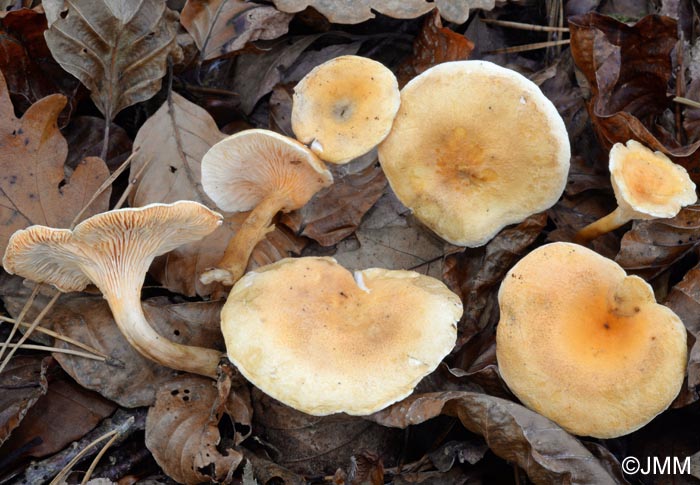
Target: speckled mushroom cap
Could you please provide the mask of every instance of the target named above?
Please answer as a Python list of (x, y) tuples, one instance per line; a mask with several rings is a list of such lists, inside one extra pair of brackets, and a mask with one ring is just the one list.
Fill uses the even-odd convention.
[(379, 160), (392, 188), (402, 203), (412, 210), (418, 219), (451, 244), (474, 247), (484, 245), (505, 226), (522, 220), (553, 205), (562, 194), (569, 169), (570, 147), (565, 125), (556, 109), (535, 84), (516, 72), (485, 61), (458, 61), (437, 65), (411, 80), (401, 91), (401, 105), (390, 135), (379, 145)]
[(248, 273), (232, 288), (222, 312), (222, 327), (229, 358), (252, 383), (272, 397), (298, 410), (315, 415), (325, 415), (341, 412), (356, 415), (365, 415), (379, 410), (409, 395), (421, 378), (433, 371), (454, 346), (462, 307), (460, 299), (439, 280), (410, 271), (396, 271), (374, 268), (352, 274), (331, 258), (306, 257), (283, 260)]
[(626, 144), (616, 143), (611, 150), (609, 161), (612, 185), (620, 208), (632, 219), (668, 218), (676, 216), (681, 208), (697, 201), (696, 187), (683, 167), (674, 163), (665, 155), (658, 151), (654, 152), (637, 141), (629, 140)]
[(551, 419), (571, 433), (606, 438), (624, 435), (639, 429), (668, 407), (681, 389), (687, 360), (686, 330), (678, 316), (668, 308), (655, 302), (652, 288), (638, 276), (628, 276), (618, 264), (582, 246), (569, 243), (552, 243), (532, 251), (508, 272), (499, 290), (500, 320), (497, 329), (497, 356), (500, 373), (512, 391), (526, 406)]
[[(15, 232), (10, 239), (3, 260), (3, 266), (8, 273), (16, 274), (34, 281), (50, 284), (63, 292), (80, 291), (92, 282), (104, 293), (119, 287), (135, 286), (140, 289), (146, 272), (153, 259), (181, 245), (198, 240), (212, 232), (222, 223), (221, 215), (196, 202), (190, 201), (180, 201), (172, 204), (153, 203), (143, 207), (115, 210), (95, 215), (77, 225), (74, 230), (58, 229), (37, 225)], [(116, 281), (123, 276), (124, 280)]]
[(295, 86), (291, 122), (296, 138), (306, 144), (322, 159), (331, 163), (342, 164), (368, 152), (388, 135), (400, 104), (400, 95), (397, 81), (393, 73), (381, 63), (359, 56), (348, 55), (332, 59), (314, 68)]
[(307, 147), (293, 139), (268, 130), (252, 129), (239, 132), (226, 138), (212, 146), (202, 159), (202, 185), (205, 192), (222, 210), (232, 212), (249, 211), (272, 193), (277, 193), (277, 197), (284, 200), (284, 206), (277, 209), (287, 212), (302, 207), (322, 188), (330, 185), (333, 181), (332, 175), (323, 164)]

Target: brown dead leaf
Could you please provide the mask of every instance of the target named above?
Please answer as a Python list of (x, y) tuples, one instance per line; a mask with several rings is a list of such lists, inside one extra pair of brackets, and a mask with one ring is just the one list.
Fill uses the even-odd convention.
[(474, 48), (474, 44), (467, 38), (442, 25), (439, 13), (435, 11), (427, 16), (420, 31), (413, 44), (413, 55), (398, 68), (397, 78), (401, 87), (413, 78), (430, 68), (440, 63), (468, 59)]
[[(94, 390), (125, 407), (145, 406), (153, 403), (157, 389), (176, 375), (176, 371), (159, 365), (143, 357), (130, 346), (117, 327), (107, 303), (100, 297), (81, 294), (63, 295), (43, 323), (62, 334), (89, 345), (112, 358), (112, 364), (64, 354), (55, 354), (56, 359), (67, 373), (85, 388)], [(178, 343), (214, 348), (223, 348), (220, 330), (220, 317), (221, 301), (173, 304), (163, 297), (147, 300), (142, 303), (145, 315), (157, 332)], [(26, 301), (27, 291), (20, 295), (4, 296), (3, 300), (11, 314), (16, 316)], [(28, 315), (29, 320), (45, 305), (47, 298), (39, 298), (36, 304)], [(68, 344), (56, 340), (55, 345), (60, 348), (73, 348)]]
[(657, 219), (645, 221), (634, 221), (631, 230), (625, 233), (621, 241), (620, 250), (615, 259), (626, 271), (631, 272), (649, 280), (654, 278), (678, 261), (700, 244), (700, 205), (692, 205), (682, 209), (676, 217), (669, 219)]
[(85, 389), (74, 382), (58, 367), (49, 373), (48, 392), (38, 400), (3, 447), (3, 451), (10, 453), (21, 450), (21, 457), (31, 456), (39, 458), (59, 451), (72, 442), (81, 438), (95, 427), (100, 421), (113, 413), (116, 408), (114, 404), (96, 393)]
[(289, 23), (294, 16), (279, 11), (272, 7), (239, 0), (188, 0), (181, 12), (180, 21), (185, 28), (192, 36), (201, 52), (201, 59), (210, 60), (242, 49), (246, 43), (261, 39), (268, 40), (277, 38), (285, 34), (288, 30)]
[(108, 0), (66, 0), (67, 14), (59, 16), (45, 33), (46, 40), (53, 56), (64, 69), (79, 79), (91, 92), (91, 97), (106, 119), (112, 120), (122, 109), (150, 98), (161, 88), (161, 78), (166, 74), (166, 58), (176, 48), (177, 14), (167, 8), (165, 2), (156, 0), (145, 0), (138, 2), (115, 2)]
[(384, 410), (372, 415), (372, 419), (383, 425), (403, 428), (420, 423), (442, 414), (457, 417), (465, 428), (484, 437), (489, 447), (495, 454), (508, 461), (515, 463), (526, 472), (531, 481), (538, 483), (592, 483), (620, 484), (618, 480), (575, 438), (544, 417), (516, 403), (484, 394), (454, 391), (450, 392), (414, 395)]
[[(231, 413), (225, 402), (216, 407), (217, 393), (213, 380), (191, 375), (185, 375), (164, 385), (158, 392), (155, 405), (149, 410), (146, 425), (146, 444), (157, 462), (170, 477), (182, 483), (191, 484), (229, 479), (243, 459), (242, 455), (227, 443), (221, 443), (221, 437), (217, 426), (224, 413)], [(232, 421), (250, 427), (250, 410), (245, 414), (230, 414)], [(236, 398), (235, 394), (231, 394), (231, 399)], [(233, 408), (240, 409), (237, 403)]]
[(76, 106), (75, 94), (79, 85), (76, 79), (65, 73), (52, 57), (43, 35), (46, 28), (46, 19), (41, 13), (27, 9), (9, 11), (0, 24), (0, 69), (5, 77), (8, 87), (18, 113), (24, 113), (30, 105), (42, 98), (55, 93), (63, 94), (69, 98), (69, 107), (59, 118), (60, 126), (65, 125), (68, 121), (70, 113)]
[(349, 485), (384, 485), (384, 467), (381, 457), (373, 453), (365, 451), (351, 457), (351, 462), (348, 473)]
[[(66, 102), (66, 98), (58, 94), (51, 95), (38, 101), (29, 108), (21, 119), (16, 119), (4, 79), (0, 74), (0, 177), (0, 253), (4, 253), (9, 238), (15, 231), (33, 224), (39, 224), (63, 228), (69, 226), (75, 216), (109, 175), (108, 169), (101, 159), (90, 157), (81, 162), (70, 175), (64, 167), (67, 153), (67, 143), (57, 128), (57, 119)], [(110, 191), (106, 190), (83, 215), (84, 219), (107, 209)]]
[(275, 400), (254, 388), (252, 395), (255, 417), (256, 435), (269, 445), (275, 463), (296, 473), (305, 474), (333, 473), (339, 464), (350, 463), (350, 457), (364, 451), (370, 451), (376, 454), (389, 466), (393, 466), (397, 460), (403, 433), (381, 426), (361, 418), (340, 414), (320, 417), (309, 415), (293, 409)]
[(452, 0), (438, 0), (434, 3), (423, 0), (361, 0), (353, 2), (336, 2), (325, 0), (273, 0), (276, 7), (281, 11), (293, 13), (299, 12), (308, 7), (312, 7), (317, 10), (332, 23), (347, 24), (356, 24), (374, 18), (374, 11), (394, 18), (407, 19), (419, 17), (437, 7), (441, 14), (446, 20), (460, 24), (467, 21), (470, 9), (493, 9), (496, 0), (469, 0), (456, 2)]
[[(131, 206), (141, 206), (155, 202), (169, 203), (179, 200), (195, 200), (214, 208), (215, 204), (206, 196), (201, 185), (201, 158), (212, 145), (224, 138), (211, 117), (205, 110), (173, 92), (171, 96), (152, 117), (145, 122), (139, 131), (134, 142), (134, 148), (139, 150), (131, 164), (131, 178), (135, 177), (147, 164), (130, 196)], [(157, 258), (151, 268), (151, 274), (169, 290), (191, 296), (198, 294), (204, 296), (216, 291), (218, 285), (203, 285), (199, 280), (199, 275), (206, 269), (214, 266), (220, 260), (229, 241), (245, 218), (243, 213), (227, 215), (224, 224), (213, 233), (198, 242), (180, 247), (161, 257)], [(278, 227), (257, 245), (249, 264), (250, 268), (270, 263), (294, 253), (298, 254), (305, 245), (303, 240)]]
[(671, 54), (678, 41), (676, 21), (668, 17), (648, 16), (631, 26), (604, 15), (590, 13), (586, 15), (568, 18), (571, 31), (571, 51), (577, 65), (587, 79), (592, 95), (588, 103), (588, 111), (604, 150), (609, 150), (614, 143), (635, 139), (655, 150), (661, 151), (686, 168), (695, 182), (700, 181), (700, 140), (692, 140), (688, 145), (681, 145), (675, 137), (661, 126), (659, 119), (666, 110), (676, 108), (667, 93), (673, 65)]
[(8, 439), (13, 430), (17, 428), (29, 410), (41, 396), (47, 392), (47, 386), (46, 371), (52, 359), (50, 357), (24, 356), (18, 355), (11, 360), (0, 377), (0, 446)]
[[(100, 156), (104, 137), (105, 121), (101, 118), (90, 116), (80, 116), (72, 119), (63, 132), (68, 144), (68, 157), (66, 163), (69, 167), (75, 167), (84, 158), (90, 156)], [(115, 123), (111, 123), (107, 153), (105, 161), (110, 170), (115, 170), (131, 154), (132, 142), (126, 131)]]

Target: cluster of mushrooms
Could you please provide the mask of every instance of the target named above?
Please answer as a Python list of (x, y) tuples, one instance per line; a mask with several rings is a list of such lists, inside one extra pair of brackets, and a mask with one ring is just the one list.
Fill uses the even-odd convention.
[[(513, 71), (482, 61), (449, 62), (429, 69), (399, 90), (394, 75), (380, 63), (362, 57), (342, 56), (315, 68), (296, 86), (291, 123), (297, 140), (258, 128), (239, 132), (214, 145), (202, 160), (202, 188), (222, 211), (251, 211), (217, 266), (201, 275), (201, 281), (233, 285), (223, 309), (221, 324), (230, 361), (258, 388), (287, 405), (313, 415), (373, 413), (409, 395), (421, 378), (433, 371), (454, 346), (464, 303), (439, 280), (413, 272), (375, 268), (350, 273), (331, 258), (289, 258), (244, 274), (251, 252), (272, 228), (274, 215), (299, 208), (334, 180), (323, 162), (343, 164), (378, 146), (379, 161), (397, 197), (430, 229), (451, 244), (472, 247), (484, 245), (504, 227), (550, 207), (561, 197), (568, 176), (570, 149), (566, 127), (554, 106), (532, 82)], [(498, 292), (501, 317), (497, 331), (497, 355), (501, 376), (521, 402), (575, 434), (602, 437), (620, 436), (641, 427), (667, 408), (682, 386), (687, 356), (685, 327), (673, 311), (656, 303), (650, 285), (578, 243), (550, 243), (531, 252), (511, 269)], [(140, 291), (152, 258), (212, 233), (222, 222), (222, 216), (197, 202), (182, 201), (100, 213), (71, 230), (33, 226), (13, 234), (2, 263), (8, 272), (67, 291), (80, 291), (92, 282), (102, 291), (124, 336), (143, 356), (175, 369), (215, 378), (221, 355), (215, 350), (175, 344), (154, 331), (141, 310)], [(611, 150), (610, 169), (619, 209), (579, 232), (577, 239), (581, 244), (634, 218), (671, 217), (696, 199), (695, 188), (684, 169), (632, 140)]]

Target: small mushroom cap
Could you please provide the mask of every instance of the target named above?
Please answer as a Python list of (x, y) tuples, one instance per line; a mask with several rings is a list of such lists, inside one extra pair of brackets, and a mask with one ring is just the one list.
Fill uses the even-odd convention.
[(680, 390), (683, 382), (687, 358), (686, 329), (676, 314), (666, 307), (656, 303), (651, 287), (639, 277), (627, 275), (618, 264), (584, 247), (569, 243), (553, 243), (534, 250), (513, 267), (506, 276), (499, 290), (500, 320), (497, 330), (497, 358), (501, 375), (515, 395), (528, 407), (554, 421), (571, 433), (606, 438), (624, 435), (639, 429), (668, 407)]
[(250, 211), (272, 193), (288, 198), (287, 204), (282, 210), (286, 212), (302, 207), (322, 188), (330, 185), (333, 181), (332, 175), (323, 164), (307, 147), (293, 139), (268, 130), (259, 129), (243, 130), (228, 137), (212, 146), (202, 158), (202, 185), (205, 192), (222, 210), (232, 212)]
[(3, 265), (6, 271), (34, 281), (50, 284), (63, 292), (80, 291), (92, 282), (103, 291), (117, 287), (116, 279), (126, 274), (140, 289), (143, 278), (153, 258), (170, 251), (178, 246), (198, 240), (212, 232), (222, 223), (221, 215), (194, 201), (180, 201), (172, 204), (151, 204), (143, 207), (115, 210), (95, 215), (77, 225), (73, 231), (66, 229), (56, 229), (37, 225), (15, 232), (10, 239), (3, 260)]
[(368, 152), (378, 144), (389, 134), (400, 103), (398, 83), (393, 73), (381, 63), (359, 56), (348, 55), (338, 57), (321, 64), (308, 73), (295, 87), (291, 122), (296, 138), (306, 144), (322, 159), (330, 163), (342, 164)]
[(619, 206), (634, 219), (668, 218), (676, 216), (681, 208), (697, 201), (696, 187), (683, 167), (674, 163), (665, 155), (658, 151), (654, 152), (635, 140), (629, 140), (626, 144), (616, 143), (611, 150), (609, 162), (612, 184)]
[(379, 145), (379, 160), (392, 188), (401, 202), (413, 211), (419, 220), (452, 244), (475, 247), (485, 244), (505, 226), (522, 220), (553, 205), (562, 194), (569, 169), (570, 149), (566, 128), (556, 109), (535, 84), (516, 72), (485, 61), (458, 61), (437, 65), (411, 80), (401, 91), (401, 105), (390, 135)]
[(270, 396), (298, 410), (315, 415), (325, 415), (340, 412), (356, 415), (365, 415), (379, 410), (409, 395), (421, 378), (433, 371), (454, 346), (457, 333), (456, 324), (462, 313), (461, 300), (440, 281), (411, 271), (396, 271), (374, 268), (352, 274), (331, 258), (307, 257), (283, 260), (246, 274), (232, 289), (222, 312), (222, 327), (229, 358), (247, 379)]

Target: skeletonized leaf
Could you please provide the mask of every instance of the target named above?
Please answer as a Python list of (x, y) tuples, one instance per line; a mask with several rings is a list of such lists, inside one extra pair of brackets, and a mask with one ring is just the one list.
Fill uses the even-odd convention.
[(188, 0), (182, 11), (180, 19), (183, 26), (192, 36), (201, 52), (201, 58), (207, 61), (241, 49), (248, 43), (259, 39), (268, 40), (278, 38), (287, 32), (289, 23), (293, 16), (279, 11), (272, 7), (239, 0)]
[(383, 425), (404, 428), (410, 425), (418, 424), (442, 414), (457, 417), (465, 428), (484, 437), (490, 449), (497, 455), (509, 461), (517, 463), (534, 483), (607, 484), (616, 484), (620, 483), (577, 439), (546, 418), (516, 403), (492, 396), (470, 392), (452, 391), (448, 392), (414, 395), (384, 410), (372, 415), (372, 419)]
[(184, 375), (162, 387), (158, 392), (155, 405), (149, 410), (146, 422), (146, 445), (158, 463), (171, 478), (186, 484), (197, 484), (214, 480), (221, 481), (241, 463), (243, 456), (232, 448), (218, 449), (221, 438), (217, 425), (224, 412), (230, 415), (233, 421), (250, 427), (250, 410), (240, 406), (241, 397), (245, 402), (248, 396), (238, 396), (234, 391), (228, 401), (239, 401), (230, 406), (222, 402), (218, 408), (213, 410), (217, 397), (217, 391), (213, 380), (191, 375)]
[[(4, 78), (0, 75), (0, 172), (0, 253), (4, 253), (9, 237), (16, 231), (33, 224), (40, 224), (55, 227), (68, 227), (96, 190), (109, 175), (106, 165), (98, 158), (90, 157), (79, 163), (71, 175), (67, 176), (64, 167), (67, 154), (67, 142), (58, 130), (57, 119), (66, 102), (66, 97), (58, 94), (48, 96), (33, 104), (20, 119), (15, 118)], [(110, 191), (106, 190), (84, 214), (85, 218), (107, 209)]]
[(122, 1), (118, 0), (66, 0), (67, 14), (55, 20), (45, 34), (48, 45), (54, 57), (64, 69), (79, 79), (91, 92), (92, 99), (107, 119), (112, 120), (122, 109), (150, 98), (161, 88), (161, 78), (166, 74), (166, 57), (176, 48), (177, 15), (166, 7), (165, 1), (153, 0)]
[[(139, 150), (131, 164), (131, 177), (135, 178), (141, 172), (130, 200), (132, 206), (141, 206), (155, 202), (170, 203), (179, 200), (196, 200), (216, 210), (215, 204), (205, 195), (201, 185), (201, 159), (210, 147), (226, 136), (218, 130), (215, 122), (205, 110), (173, 92), (171, 96), (153, 116), (146, 121), (139, 131), (134, 142), (134, 148)], [(241, 214), (230, 214), (220, 228), (199, 242), (182, 246), (157, 259), (151, 268), (151, 272), (158, 281), (172, 291), (188, 295), (207, 295), (215, 291), (218, 285), (202, 285), (198, 277), (206, 269), (215, 266), (221, 258), (229, 241), (244, 219)], [(266, 239), (257, 245), (251, 259), (251, 266), (267, 264), (301, 251), (306, 242), (284, 230), (278, 229), (267, 235)]]

